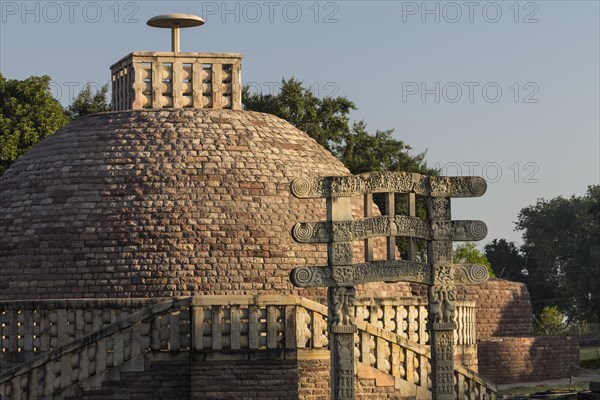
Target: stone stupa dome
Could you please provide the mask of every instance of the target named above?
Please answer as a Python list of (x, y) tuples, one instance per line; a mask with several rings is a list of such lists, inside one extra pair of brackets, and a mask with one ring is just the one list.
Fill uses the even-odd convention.
[[(311, 138), (285, 121), (268, 114), (231, 110), (195, 109), (111, 111), (80, 118), (46, 139), (11, 166), (0, 179), (0, 299), (68, 298), (79, 297), (142, 297), (205, 294), (300, 293), (304, 295), (324, 295), (324, 290), (293, 289), (288, 276), (293, 267), (301, 265), (327, 265), (326, 245), (296, 244), (289, 233), (295, 222), (323, 220), (325, 216), (325, 200), (298, 199), (289, 194), (292, 179), (309, 175), (344, 175), (349, 173), (342, 163)], [(402, 284), (366, 285), (363, 295), (407, 294), (409, 286)], [(375, 251), (383, 254), (385, 243), (380, 242)], [(355, 251), (359, 254), (362, 246), (357, 243)]]

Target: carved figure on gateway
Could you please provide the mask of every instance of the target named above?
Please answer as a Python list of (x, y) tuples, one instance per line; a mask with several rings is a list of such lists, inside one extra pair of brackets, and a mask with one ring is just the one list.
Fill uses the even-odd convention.
[[(355, 285), (370, 282), (390, 282), (405, 281), (429, 285), (429, 320), (427, 326), (430, 333), (432, 368), (432, 396), (434, 400), (454, 400), (453, 334), (456, 327), (455, 316), (456, 284), (474, 285), (485, 282), (489, 277), (486, 266), (478, 264), (452, 264), (452, 241), (482, 240), (487, 235), (487, 227), (483, 221), (451, 221), (450, 201), (451, 197), (478, 197), (485, 193), (487, 185), (482, 177), (432, 177), (416, 173), (394, 172), (376, 172), (351, 176), (307, 177), (294, 180), (291, 184), (291, 193), (298, 198), (325, 198), (327, 207), (326, 221), (305, 221), (295, 224), (292, 230), (293, 239), (301, 243), (327, 243), (329, 258), (328, 266), (306, 266), (295, 268), (290, 275), (291, 282), (297, 287), (328, 287), (328, 327), (331, 358), (331, 398), (335, 400), (349, 400), (354, 398), (354, 334), (356, 330), (354, 323), (354, 305)], [(372, 260), (372, 241), (373, 237), (387, 237), (388, 255), (386, 260)], [(397, 236), (409, 237), (409, 260), (396, 260), (395, 240)], [(385, 215), (371, 216), (372, 193), (384, 193), (386, 202)], [(407, 194), (408, 215), (396, 215), (394, 211), (394, 193)], [(351, 196), (364, 196), (364, 218), (353, 219)], [(353, 240), (365, 242), (365, 262), (353, 263)], [(416, 261), (414, 239), (427, 240), (427, 260)], [(416, 195), (424, 197), (427, 207), (427, 220), (416, 217)]]

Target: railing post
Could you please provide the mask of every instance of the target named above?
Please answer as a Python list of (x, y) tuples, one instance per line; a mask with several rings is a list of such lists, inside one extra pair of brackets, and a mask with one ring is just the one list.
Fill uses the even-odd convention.
[(297, 339), (299, 336), (298, 330), (301, 329), (297, 321), (298, 306), (285, 306), (285, 349), (296, 349), (298, 346)]
[(196, 301), (196, 297), (192, 297), (190, 304), (191, 331), (191, 348), (194, 350), (203, 350), (203, 315), (204, 311), (202, 306), (197, 305)]

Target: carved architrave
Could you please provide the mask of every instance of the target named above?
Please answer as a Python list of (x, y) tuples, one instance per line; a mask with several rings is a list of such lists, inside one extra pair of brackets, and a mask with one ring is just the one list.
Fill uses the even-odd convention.
[(346, 197), (369, 193), (395, 192), (400, 193), (414, 193), (419, 195), (437, 197), (478, 197), (483, 195), (487, 189), (487, 185), (484, 179), (480, 177), (431, 177), (415, 173), (397, 172), (372, 172), (350, 176), (324, 177), (305, 177), (294, 180), (291, 185), (291, 193), (298, 198), (313, 198)]
[(456, 220), (456, 221), (431, 221), (432, 237), (433, 240), (449, 241), (474, 241), (483, 239), (487, 234), (487, 227), (484, 222), (475, 220), (469, 221)]
[(304, 222), (295, 224), (292, 230), (292, 236), (298, 243), (325, 243), (364, 240), (372, 237), (395, 236), (411, 237), (428, 240), (467, 241), (482, 240), (487, 234), (487, 227), (485, 222), (474, 220), (438, 221), (429, 222), (417, 217), (401, 216), (376, 216), (349, 221), (331, 222)]
[(351, 265), (324, 267), (300, 267), (294, 268), (290, 274), (290, 278), (293, 284), (298, 287), (328, 287), (353, 285), (371, 282), (397, 282), (402, 281), (432, 285), (431, 265), (415, 261), (397, 260), (387, 260)]
[[(305, 222), (296, 224), (292, 231), (293, 238), (299, 243), (328, 243), (329, 263), (327, 267), (298, 267), (289, 274), (293, 284), (300, 287), (328, 287), (328, 324), (332, 365), (332, 400), (353, 399), (354, 393), (354, 326), (354, 285), (369, 282), (390, 282), (405, 281), (429, 285), (429, 308), (428, 327), (430, 335), (432, 366), (433, 400), (454, 400), (453, 333), (457, 326), (455, 318), (456, 284), (478, 285), (489, 278), (487, 267), (477, 264), (452, 264), (452, 241), (482, 240), (487, 233), (487, 226), (481, 221), (451, 221), (451, 197), (476, 197), (485, 194), (487, 184), (481, 177), (431, 177), (414, 173), (394, 172), (374, 172), (353, 176), (300, 178), (292, 183), (291, 190), (294, 197), (313, 198), (325, 197), (329, 199), (372, 193), (412, 193), (426, 197), (428, 220), (407, 216), (388, 215), (352, 220), (350, 201), (344, 200), (344, 209), (328, 210), (328, 222)], [(381, 236), (389, 237), (404, 236), (428, 241), (427, 264), (415, 261), (393, 260), (368, 262), (352, 265), (352, 242)], [(336, 201), (328, 200), (328, 207)]]

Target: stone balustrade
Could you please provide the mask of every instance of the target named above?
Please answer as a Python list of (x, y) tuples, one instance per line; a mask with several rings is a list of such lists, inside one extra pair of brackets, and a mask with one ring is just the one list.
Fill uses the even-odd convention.
[[(429, 344), (429, 336), (426, 328), (427, 314), (427, 302), (423, 299), (405, 298), (397, 299), (362, 299), (356, 306), (356, 320), (367, 322), (384, 330), (392, 332), (410, 341), (424, 345)], [(472, 301), (457, 301), (455, 315), (457, 326), (454, 337), (454, 350), (455, 362), (476, 371), (478, 366), (477, 357), (476, 324), (476, 304)]]
[[(77, 300), (52, 301), (0, 302), (2, 349), (2, 365), (17, 354), (29, 354), (21, 364), (0, 374), (0, 399), (36, 398), (64, 393), (87, 382), (99, 387), (104, 376), (111, 368), (138, 362), (143, 353), (160, 352), (295, 349), (323, 349), (327, 347), (326, 317), (327, 309), (322, 304), (297, 296), (262, 295), (258, 296), (203, 296), (167, 299)], [(412, 384), (430, 390), (430, 352), (428, 346), (373, 323), (357, 318), (358, 328), (355, 351), (357, 361)], [(459, 399), (490, 399), (495, 397), (495, 385), (462, 367), (457, 367), (455, 374), (455, 392)], [(385, 304), (382, 313), (390, 312)], [(357, 313), (364, 316), (364, 310)]]
[(216, 53), (133, 52), (111, 66), (112, 84), (112, 101), (114, 110), (174, 108), (201, 108), (241, 110), (241, 54)]
[[(356, 318), (392, 332), (413, 342), (424, 344), (429, 344), (429, 336), (425, 328), (428, 313), (425, 299), (403, 298), (401, 299), (380, 299), (362, 300), (356, 306)], [(454, 340), (455, 346), (463, 346), (476, 345), (476, 331), (475, 320), (476, 306), (474, 301), (456, 301), (456, 308), (455, 317), (458, 327)]]

